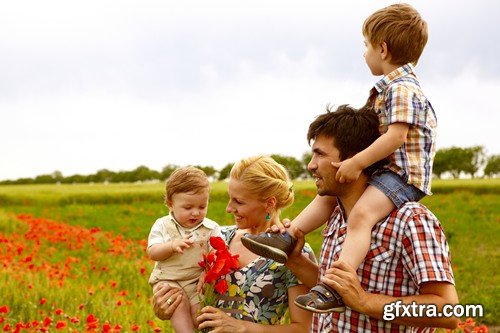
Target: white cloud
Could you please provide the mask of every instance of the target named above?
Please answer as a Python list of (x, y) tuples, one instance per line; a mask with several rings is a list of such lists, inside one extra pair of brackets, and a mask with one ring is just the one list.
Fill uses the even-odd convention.
[[(298, 157), (309, 148), (304, 138), (308, 124), (323, 111), (327, 103), (362, 105), (369, 89), (378, 78), (372, 77), (364, 64), (361, 25), (365, 17), (373, 11), (392, 2), (360, 0), (340, 3), (329, 1), (209, 1), (192, 0), (179, 2), (98, 0), (78, 3), (63, 1), (16, 1), (0, 5), (0, 96), (0, 179), (28, 177), (59, 170), (68, 175), (75, 173), (90, 174), (101, 168), (129, 170), (142, 164), (158, 170), (168, 163), (222, 166), (245, 156), (260, 153), (276, 153)], [(429, 22), (431, 33), (429, 43), (417, 68), (424, 90), (435, 107), (439, 121), (438, 147), (484, 145), (490, 153), (500, 154), (498, 134), (493, 126), (499, 122), (495, 97), (499, 90), (500, 70), (493, 41), (497, 39), (500, 29), (498, 20), (489, 19), (500, 8), (497, 2), (482, 0), (469, 7), (450, 2), (411, 1)], [(454, 15), (449, 15), (448, 6), (453, 6)]]

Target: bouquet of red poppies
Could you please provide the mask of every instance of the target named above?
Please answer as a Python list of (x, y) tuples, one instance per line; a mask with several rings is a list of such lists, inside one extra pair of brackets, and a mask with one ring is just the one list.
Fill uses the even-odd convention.
[(203, 295), (200, 302), (200, 309), (206, 306), (215, 306), (218, 299), (217, 294), (221, 295), (227, 292), (228, 288), (228, 283), (224, 276), (234, 270), (238, 269), (239, 265), (238, 259), (239, 255), (232, 255), (229, 251), (224, 240), (220, 237), (214, 237), (210, 237), (210, 244), (214, 250), (203, 256), (203, 260), (198, 263), (204, 270), (205, 274), (203, 282), (204, 282)]

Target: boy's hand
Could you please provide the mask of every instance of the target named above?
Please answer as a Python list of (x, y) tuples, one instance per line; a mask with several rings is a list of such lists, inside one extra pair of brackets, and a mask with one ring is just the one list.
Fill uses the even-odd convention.
[(363, 169), (357, 162), (355, 158), (349, 158), (341, 162), (331, 162), (332, 167), (338, 168), (336, 175), (336, 180), (341, 184), (345, 183), (349, 183), (357, 180), (359, 177)]
[(189, 234), (180, 239), (178, 239), (172, 240), (172, 251), (175, 252), (179, 253), (183, 253), (185, 249), (189, 248), (195, 242), (190, 238), (194, 235), (193, 234)]

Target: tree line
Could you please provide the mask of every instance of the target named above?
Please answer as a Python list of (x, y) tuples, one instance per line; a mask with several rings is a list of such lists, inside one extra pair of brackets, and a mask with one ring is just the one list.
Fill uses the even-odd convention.
[[(480, 176), (485, 177), (498, 177), (500, 173), (500, 155), (487, 156), (483, 146), (474, 146), (466, 148), (454, 147), (441, 149), (436, 152), (433, 169), (434, 177), (440, 178), (447, 174), (453, 178), (459, 178), (464, 175), (473, 178)], [(106, 169), (101, 169), (94, 174), (82, 175), (77, 174), (65, 177), (59, 170), (49, 174), (40, 175), (33, 178), (24, 178), (0, 181), (0, 184), (44, 184), (59, 183), (63, 184), (82, 183), (111, 183), (134, 182), (163, 181), (168, 178), (175, 169), (180, 166), (173, 164), (167, 164), (160, 172), (144, 166), (140, 166), (130, 171), (120, 171), (116, 172)], [(311, 158), (311, 153), (304, 153), (300, 160), (294, 157), (274, 154), (270, 155), (288, 170), (292, 179), (305, 179), (311, 177), (306, 167)], [(219, 170), (211, 166), (196, 166), (205, 172), (213, 180), (226, 180), (234, 163), (229, 163)]]

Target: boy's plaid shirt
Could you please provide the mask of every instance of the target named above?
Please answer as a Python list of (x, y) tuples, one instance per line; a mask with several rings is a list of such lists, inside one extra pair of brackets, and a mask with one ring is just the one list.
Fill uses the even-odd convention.
[(377, 82), (370, 92), (370, 99), (374, 100), (374, 109), (378, 116), (380, 133), (386, 133), (390, 124), (397, 123), (406, 123), (410, 125), (405, 143), (392, 154), (388, 156), (389, 164), (387, 168), (398, 174), (407, 182), (429, 195), (431, 194), (432, 165), (436, 150), (435, 146), (437, 122), (435, 113), (430, 103), (424, 95), (421, 89), (411, 64), (406, 64), (390, 73)]
[[(420, 283), (434, 281), (448, 282), (454, 284), (454, 279), (451, 265), (448, 245), (442, 228), (437, 218), (423, 205), (413, 202), (404, 204), (400, 209), (394, 210), (386, 219), (377, 223), (373, 228), (370, 249), (365, 259), (357, 270), (358, 275), (363, 289), (371, 293), (398, 297), (418, 294)], [(347, 307), (345, 313), (319, 314), (313, 314), (312, 332), (431, 332), (431, 329), (426, 329), (397, 325), (387, 321), (377, 320), (355, 311)], [(339, 257), (346, 233), (347, 226), (343, 210), (338, 205), (322, 233), (324, 238), (320, 258), (319, 277), (323, 276), (325, 272)]]

